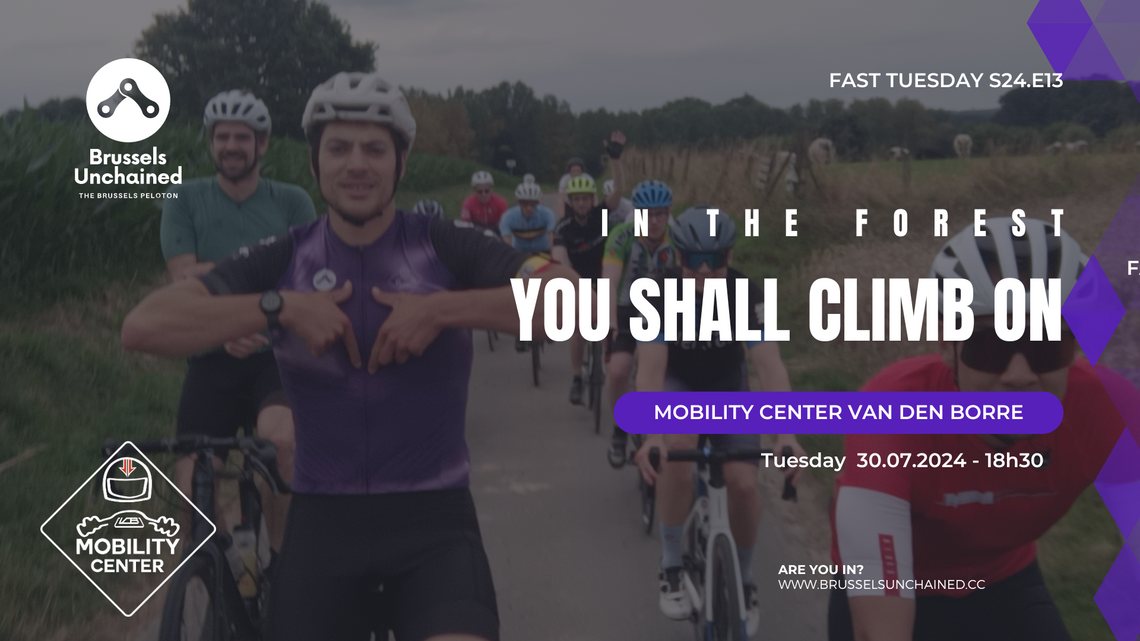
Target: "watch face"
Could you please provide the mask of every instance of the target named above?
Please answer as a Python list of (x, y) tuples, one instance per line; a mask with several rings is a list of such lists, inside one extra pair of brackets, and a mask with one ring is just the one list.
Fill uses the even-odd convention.
[(282, 300), (278, 291), (268, 291), (263, 293), (260, 301), (262, 310), (269, 313), (273, 313), (279, 311), (282, 304)]

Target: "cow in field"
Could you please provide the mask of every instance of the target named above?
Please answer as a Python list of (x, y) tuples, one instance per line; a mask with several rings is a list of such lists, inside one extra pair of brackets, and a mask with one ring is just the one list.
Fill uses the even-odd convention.
[(1088, 142), (1084, 140), (1078, 140), (1078, 141), (1066, 143), (1065, 145), (1067, 153), (1082, 154), (1088, 153)]
[(820, 166), (835, 163), (835, 147), (831, 140), (824, 138), (818, 138), (810, 143), (808, 150), (808, 158), (813, 165)]
[(970, 158), (973, 143), (971, 137), (966, 134), (958, 134), (953, 141), (953, 147), (956, 154), (959, 158), (966, 159)]
[(1059, 141), (1055, 141), (1055, 142), (1049, 145), (1045, 148), (1047, 154), (1054, 155), (1061, 153), (1064, 149), (1064, 144)]

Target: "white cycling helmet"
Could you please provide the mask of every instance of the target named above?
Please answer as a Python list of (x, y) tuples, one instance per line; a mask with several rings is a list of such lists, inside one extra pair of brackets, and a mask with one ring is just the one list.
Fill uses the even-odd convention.
[(471, 181), (471, 186), (474, 187), (481, 185), (493, 186), (494, 184), (493, 176), (489, 172), (480, 170), (475, 172), (472, 176)]
[(523, 182), (518, 185), (515, 191), (515, 196), (518, 201), (539, 201), (543, 194), (541, 187), (534, 181), (534, 176), (528, 173), (524, 178)]
[(205, 108), (203, 123), (210, 132), (217, 122), (226, 121), (235, 121), (244, 123), (251, 127), (254, 131), (268, 133), (271, 129), (271, 120), (269, 112), (265, 104), (248, 90), (240, 90), (236, 89), (219, 93), (209, 100)]
[(305, 108), (302, 118), (302, 127), (308, 137), (314, 125), (338, 120), (345, 121), (371, 122), (390, 126), (403, 137), (409, 152), (414, 142), (416, 131), (416, 124), (404, 94), (395, 86), (385, 81), (376, 73), (340, 72), (314, 89)]
[(985, 236), (975, 238), (973, 224), (951, 238), (936, 255), (930, 271), (930, 277), (939, 279), (939, 300), (942, 300), (943, 278), (967, 278), (973, 287), (973, 298), (970, 307), (975, 316), (992, 315), (995, 309), (994, 292), (996, 283), (1003, 278), (1018, 278), (1026, 283), (1026, 309), (1029, 310), (1028, 291), (1028, 278), (1060, 278), (1062, 282), (1062, 302), (1067, 298), (1088, 259), (1082, 252), (1078, 243), (1063, 229), (1057, 236), (1053, 225), (1042, 220), (1029, 218), (1022, 219), (1026, 229), (1023, 236), (1014, 236), (1014, 218), (989, 218), (984, 224)]
[(603, 183), (603, 195), (608, 196), (612, 193), (614, 186), (614, 182), (611, 178)]

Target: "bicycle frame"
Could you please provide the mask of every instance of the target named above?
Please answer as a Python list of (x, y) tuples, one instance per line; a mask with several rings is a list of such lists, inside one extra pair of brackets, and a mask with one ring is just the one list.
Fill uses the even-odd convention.
[[(698, 463), (699, 477), (707, 492), (697, 497), (683, 526), (684, 540), (699, 540), (704, 537), (704, 553), (702, 561), (703, 586), (712, 586), (714, 564), (708, 561), (713, 557), (713, 547), (718, 535), (724, 535), (730, 543), (734, 568), (739, 566), (736, 544), (730, 529), (728, 510), (727, 490), (722, 469), (719, 475), (714, 475), (706, 463)], [(687, 571), (683, 576), (684, 585), (696, 612), (704, 610), (706, 623), (712, 624), (715, 620), (712, 599), (705, 599), (704, 590), (692, 582), (690, 575)], [(746, 612), (739, 571), (733, 573), (737, 586), (736, 595), (740, 613)]]

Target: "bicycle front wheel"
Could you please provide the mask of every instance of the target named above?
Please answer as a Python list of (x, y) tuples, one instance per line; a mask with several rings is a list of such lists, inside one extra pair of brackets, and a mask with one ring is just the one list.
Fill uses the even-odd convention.
[(191, 558), (171, 581), (164, 608), (158, 637), (159, 641), (229, 641), (234, 638), (225, 615), (224, 605), (219, 602), (221, 592), (214, 569), (213, 561), (207, 554), (198, 554)]
[(712, 620), (705, 621), (705, 637), (707, 641), (744, 641), (746, 637), (745, 625), (740, 607), (740, 584), (737, 564), (734, 558), (731, 544), (727, 536), (720, 533), (713, 542), (712, 577), (707, 589), (706, 599), (711, 599)]
[(601, 408), (604, 403), (603, 394), (604, 377), (602, 348), (600, 342), (592, 343), (592, 356), (590, 374), (590, 391), (591, 405), (593, 412), (594, 425), (596, 434), (600, 433), (601, 417)]
[(533, 341), (530, 345), (532, 356), (532, 364), (533, 382), (535, 387), (539, 387), (540, 356), (541, 344), (539, 341)]

